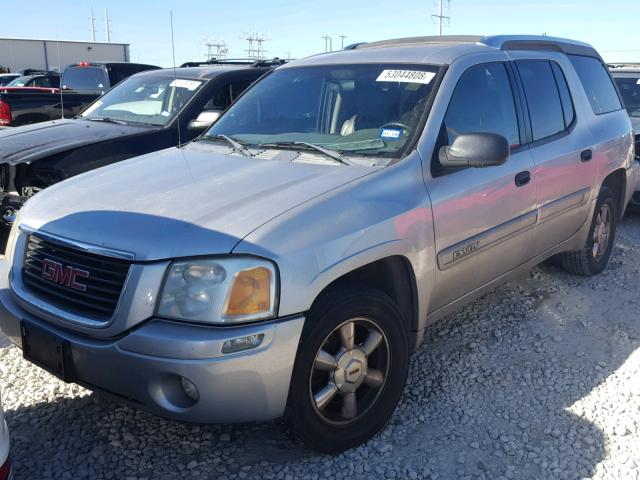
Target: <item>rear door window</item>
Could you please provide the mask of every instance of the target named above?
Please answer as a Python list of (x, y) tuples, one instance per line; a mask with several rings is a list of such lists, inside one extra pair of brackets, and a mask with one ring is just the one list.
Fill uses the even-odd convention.
[(78, 91), (97, 92), (103, 92), (109, 89), (109, 81), (105, 69), (101, 66), (72, 66), (65, 69), (63, 80), (63, 89)]
[(520, 144), (519, 131), (516, 110), (510, 81), (505, 65), (501, 63), (492, 63), (474, 66), (463, 73), (453, 93), (444, 119), (443, 128), (446, 132), (447, 144), (451, 144), (460, 133), (495, 133), (504, 136), (513, 148)]
[(529, 115), (532, 127), (533, 140), (537, 141), (557, 134), (565, 130), (565, 120), (560, 95), (550, 62), (542, 60), (526, 60), (515, 62), (522, 82), (529, 111)]
[(589, 57), (574, 55), (568, 55), (579, 77), (587, 95), (593, 111), (597, 115), (602, 114), (618, 110), (622, 108), (619, 98), (612, 81), (605, 67), (599, 59), (593, 57)]

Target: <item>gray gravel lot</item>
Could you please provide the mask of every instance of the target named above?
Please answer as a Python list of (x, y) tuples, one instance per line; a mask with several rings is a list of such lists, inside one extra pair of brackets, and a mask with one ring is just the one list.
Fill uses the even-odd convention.
[(429, 328), (425, 341), (413, 358), (409, 384), (391, 423), (372, 442), (336, 457), (319, 455), (286, 438), (275, 423), (216, 426), (195, 426), (172, 422), (111, 402), (80, 387), (66, 384), (22, 360), (20, 351), (0, 339), (0, 386), (12, 436), (16, 479), (168, 479), (179, 478), (212, 479), (390, 478), (429, 479), (471, 478), (476, 479), (529, 478), (552, 479), (640, 479), (640, 287), (640, 214), (629, 215), (620, 225), (610, 269), (596, 278), (573, 277), (546, 263), (519, 280), (505, 286)]

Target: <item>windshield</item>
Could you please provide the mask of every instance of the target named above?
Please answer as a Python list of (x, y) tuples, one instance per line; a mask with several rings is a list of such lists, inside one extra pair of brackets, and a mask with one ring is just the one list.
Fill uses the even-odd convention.
[(407, 141), (420, 130), (422, 117), (431, 94), (437, 67), (418, 65), (361, 64), (286, 68), (275, 71), (253, 87), (216, 122), (206, 135), (210, 137), (226, 135), (246, 144), (257, 145), (280, 143), (305, 142), (349, 154), (399, 157)]
[(78, 91), (103, 92), (109, 89), (109, 82), (106, 71), (102, 66), (70, 66), (65, 69), (63, 76), (62, 88), (65, 89)]
[(18, 77), (14, 75), (0, 75), (0, 86), (6, 86), (12, 81)]
[(613, 77), (617, 85), (629, 115), (632, 117), (640, 117), (640, 74), (632, 77)]
[(203, 81), (170, 77), (146, 76), (134, 76), (123, 81), (81, 113), (79, 117), (91, 120), (113, 120), (128, 123), (136, 123), (162, 126), (170, 122), (175, 116), (188, 102), (194, 94), (202, 85)]
[(29, 81), (32, 77), (30, 76), (22, 76), (14, 79), (5, 86), (9, 87), (22, 87), (26, 86)]

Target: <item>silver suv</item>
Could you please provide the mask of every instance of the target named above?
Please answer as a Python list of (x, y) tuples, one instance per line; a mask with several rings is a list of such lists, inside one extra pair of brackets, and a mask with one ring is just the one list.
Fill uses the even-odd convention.
[(23, 350), (26, 358), (64, 379), (106, 392), (159, 415), (192, 422), (225, 422), (267, 420), (283, 416), (295, 435), (316, 449), (334, 453), (365, 442), (384, 426), (397, 405), (405, 385), (410, 357), (430, 324), (502, 282), (555, 255), (568, 271), (587, 276), (602, 272), (610, 258), (616, 227), (638, 180), (630, 122), (603, 61), (591, 46), (561, 38), (508, 36), (415, 38), (356, 45), (340, 52), (315, 56), (277, 68), (247, 91), (206, 134), (190, 144), (157, 152), (78, 176), (43, 191), (28, 201), (14, 225), (0, 276), (0, 327)]

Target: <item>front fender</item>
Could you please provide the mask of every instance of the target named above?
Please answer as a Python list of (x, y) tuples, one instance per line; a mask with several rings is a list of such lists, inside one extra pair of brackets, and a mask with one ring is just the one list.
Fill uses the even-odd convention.
[[(328, 285), (357, 268), (387, 257), (400, 256), (408, 260), (414, 272), (417, 286), (419, 320), (425, 321), (429, 295), (435, 277), (433, 224), (430, 204), (423, 180), (420, 160), (417, 155), (317, 197), (277, 217), (248, 235), (234, 248), (233, 252), (258, 255), (274, 260), (278, 266), (280, 277), (280, 292), (279, 315), (283, 316), (307, 311), (317, 297)], [(332, 167), (337, 168), (358, 168), (354, 167)]]

